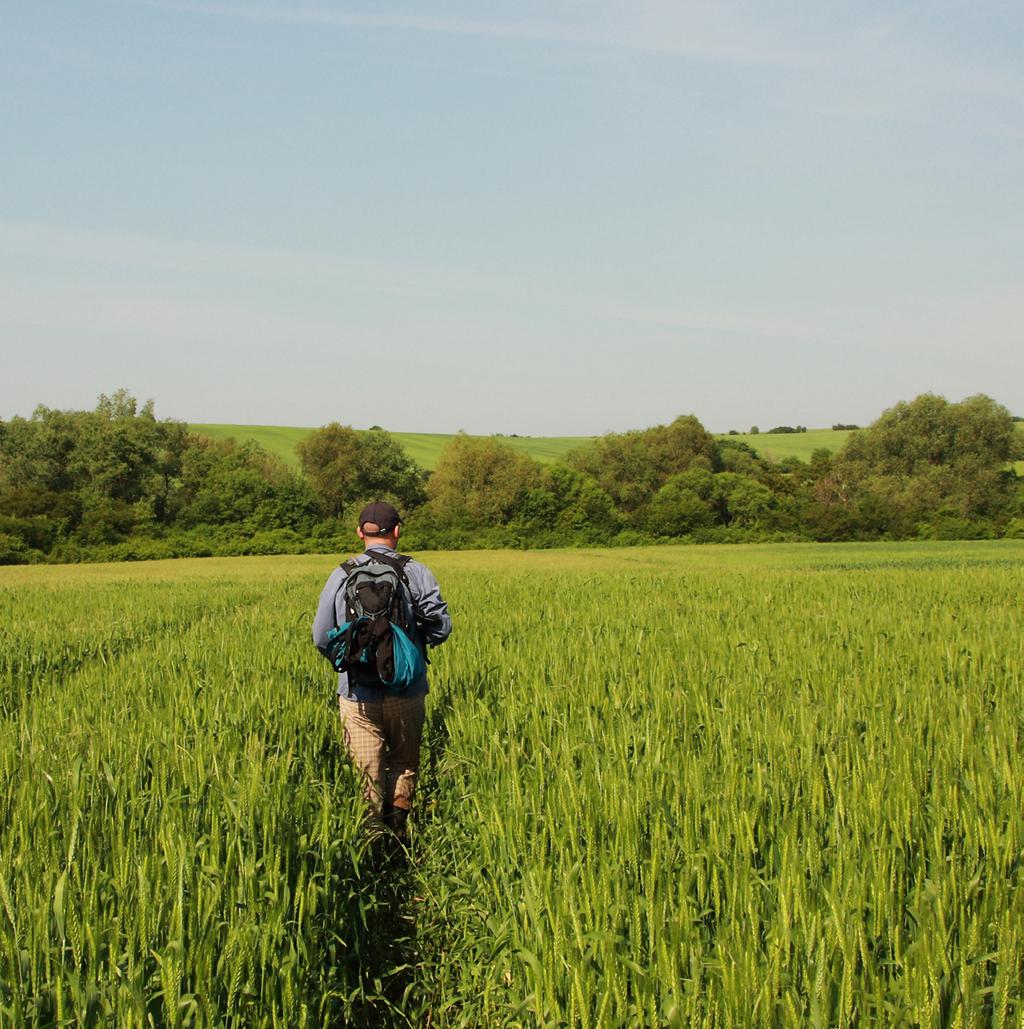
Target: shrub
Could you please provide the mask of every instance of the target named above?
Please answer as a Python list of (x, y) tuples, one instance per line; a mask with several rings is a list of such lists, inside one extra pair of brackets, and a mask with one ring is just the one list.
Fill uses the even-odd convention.
[(1013, 539), (1024, 539), (1024, 518), (1013, 518), (1008, 523), (1004, 531), (1004, 538)]
[(5, 532), (0, 532), (0, 565), (13, 565), (29, 563), (29, 550), (25, 545), (22, 539)]

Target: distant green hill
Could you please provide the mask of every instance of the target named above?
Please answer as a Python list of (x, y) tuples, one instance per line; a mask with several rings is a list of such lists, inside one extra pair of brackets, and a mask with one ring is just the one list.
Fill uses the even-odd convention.
[(298, 468), (298, 456), (295, 452), (295, 444), (300, 439), (304, 439), (314, 430), (293, 428), (286, 425), (202, 425), (191, 421), (188, 425), (188, 432), (197, 432), (212, 439), (237, 439), (240, 443), (247, 439), (253, 439), (265, 450), (277, 455), (284, 462), (294, 468)]
[[(748, 444), (762, 456), (778, 462), (793, 455), (806, 462), (819, 447), (836, 453), (851, 433), (847, 430), (812, 429), (802, 433), (773, 434), (769, 433), (728, 435), (718, 434), (719, 438), (737, 440)], [(250, 425), (204, 424), (189, 424), (190, 431), (219, 439), (230, 437), (240, 440), (253, 439), (268, 451), (277, 455), (292, 467), (299, 467), (294, 445), (315, 430), (310, 428)], [(590, 441), (593, 437), (502, 437), (500, 441), (545, 463), (551, 463)], [(414, 460), (429, 471), (433, 469), (442, 450), (454, 437), (450, 434), (414, 433), (393, 432), (394, 436)], [(1015, 465), (1018, 475), (1024, 476), (1024, 460)], [(1017, 423), (1017, 430), (1024, 436), (1024, 423)]]
[(774, 461), (780, 461), (788, 457), (798, 457), (801, 461), (808, 462), (815, 450), (822, 449), (835, 452), (839, 450), (852, 432), (849, 430), (811, 429), (801, 433), (769, 433), (728, 435), (718, 434), (718, 438), (741, 441), (749, 445), (760, 455)]
[[(252, 439), (268, 451), (280, 457), (291, 466), (298, 467), (298, 460), (295, 448), (296, 444), (315, 430), (311, 428), (249, 425), (207, 424), (191, 423), (188, 430), (217, 439), (232, 437), (238, 440)], [(552, 463), (574, 449), (588, 442), (593, 437), (541, 437), (501, 436), (500, 441), (516, 450), (526, 453), (542, 463)], [(402, 445), (408, 455), (425, 469), (433, 469), (442, 450), (453, 438), (453, 434), (412, 433), (391, 432), (392, 436)]]
[(292, 467), (300, 467), (295, 448), (296, 444), (314, 430), (310, 428), (271, 426), (189, 423), (188, 431), (217, 439), (233, 438), (240, 442), (251, 439), (269, 452), (279, 457)]
[[(592, 437), (542, 437), (500, 436), (500, 442), (545, 464), (555, 462), (571, 451), (589, 442)], [(454, 437), (450, 434), (425, 434), (394, 432), (392, 436), (399, 441), (408, 454), (423, 467), (429, 470), (433, 469), (441, 452)]]

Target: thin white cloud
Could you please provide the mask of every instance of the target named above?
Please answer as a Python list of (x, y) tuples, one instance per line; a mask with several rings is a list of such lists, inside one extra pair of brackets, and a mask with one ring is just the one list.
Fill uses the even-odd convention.
[(686, 7), (686, 18), (666, 24), (657, 17), (600, 18), (588, 23), (545, 20), (502, 21), (403, 14), (358, 13), (322, 8), (243, 3), (238, 4), (210, 3), (199, 0), (144, 0), (145, 6), (182, 13), (264, 22), (406, 31), (500, 39), (579, 44), (658, 52), (711, 61), (790, 65), (821, 64), (827, 57), (788, 48), (769, 34), (726, 15), (724, 9), (703, 5)]
[(194, 2), (187, 0), (145, 0), (145, 6), (182, 13), (232, 18), (253, 21), (306, 25), (404, 30), (457, 35), (529, 39), (545, 39), (571, 41), (586, 41), (586, 37), (571, 26), (559, 26), (551, 23), (501, 22), (396, 14), (371, 14), (347, 12), (323, 8), (258, 4), (234, 4)]
[(804, 298), (799, 309), (784, 310), (784, 299), (776, 309), (759, 308), (723, 309), (614, 302), (596, 303), (587, 308), (595, 317), (679, 331), (699, 343), (707, 343), (709, 336), (726, 335), (772, 344), (788, 342), (815, 349), (854, 349), (859, 353), (918, 355), (924, 362), (940, 355), (958, 360), (971, 359), (1005, 363), (1008, 374), (1024, 374), (1024, 302), (1018, 289), (992, 285), (953, 292), (924, 289), (892, 296), (876, 293), (871, 304), (840, 304), (822, 297), (816, 304)]
[[(806, 319), (762, 311), (741, 315), (730, 311), (669, 309), (589, 297), (545, 282), (500, 277), (477, 271), (330, 255), (156, 238), (137, 234), (89, 230), (50, 224), (0, 220), (0, 256), (22, 262), (17, 280), (10, 276), (0, 303), (0, 322), (23, 327), (134, 333), (140, 338), (204, 339), (228, 344), (234, 338), (267, 340), (300, 337), (324, 341), (344, 325), (339, 295), (394, 295), (413, 308), (439, 300), (454, 312), (453, 331), (482, 332), (484, 325), (473, 325), (474, 302), (482, 297), (529, 315), (542, 336), (545, 322), (559, 313), (586, 320), (655, 325), (692, 332), (726, 332), (766, 340), (788, 340), (808, 343), (847, 342)], [(314, 291), (318, 318), (308, 311), (299, 321), (275, 308), (275, 298), (290, 295), (297, 286)], [(106, 267), (135, 275), (139, 281), (111, 286), (95, 272)], [(37, 279), (29, 262), (39, 262), (44, 273)], [(274, 284), (269, 294), (263, 284)], [(220, 296), (210, 297), (211, 286)]]
[[(842, 96), (867, 90), (869, 97), (886, 97), (898, 106), (921, 96), (964, 94), (1024, 101), (1024, 79), (1019, 68), (1000, 67), (929, 52), (919, 43), (910, 12), (881, 19), (862, 19), (848, 31), (831, 28), (814, 32), (764, 16), (752, 17), (730, 3), (660, 1), (588, 8), (588, 20), (560, 21), (531, 17), (516, 21), (400, 13), (363, 13), (323, 7), (241, 2), (236, 4), (198, 0), (146, 0), (146, 5), (180, 13), (278, 23), (374, 29), (584, 45), (650, 52), (700, 61), (781, 69), (822, 77)], [(869, 114), (876, 102), (871, 99), (858, 109)], [(837, 98), (831, 109), (842, 109), (844, 101)], [(857, 100), (845, 100), (848, 110)]]
[(805, 318), (762, 312), (738, 314), (730, 311), (652, 306), (607, 304), (594, 306), (589, 310), (593, 315), (611, 320), (658, 326), (699, 334), (732, 334), (769, 340), (787, 341), (815, 345), (846, 345), (854, 342), (843, 334), (837, 334), (834, 327), (812, 322)]
[(237, 279), (313, 283), (338, 288), (424, 298), (500, 288), (502, 280), (478, 271), (329, 254), (159, 238), (131, 233), (82, 229), (47, 223), (0, 219), (0, 256), (46, 262), (53, 269), (110, 267), (149, 273), (168, 273), (207, 277), (214, 276)]
[(140, 353), (169, 341), (228, 349), (235, 345), (271, 348), (296, 341), (319, 343), (339, 336), (337, 322), (307, 317), (299, 318), (250, 303), (171, 297), (152, 290), (140, 290), (106, 284), (87, 285), (66, 283), (35, 286), (14, 282), (0, 285), (0, 324), (15, 329), (40, 329), (82, 336), (118, 336), (134, 340)]
[(56, 67), (66, 70), (72, 69), (90, 75), (104, 75), (127, 76), (132, 72), (132, 62), (120, 57), (115, 57), (109, 52), (100, 53), (83, 46), (75, 46), (57, 41), (54, 37), (38, 38), (22, 38), (13, 36), (4, 40), (4, 62), (7, 70), (30, 70), (40, 75), (43, 68)]
[[(253, 247), (240, 247), (0, 220), (0, 256), (11, 269), (0, 284), (0, 325), (71, 333), (113, 333), (145, 343), (170, 339), (220, 347), (257, 346), (269, 349), (301, 340), (303, 346), (328, 349), (340, 339), (362, 339), (366, 325), (375, 325), (379, 339), (402, 339), (411, 324), (438, 339), (484, 340), (495, 331), (492, 318), (480, 318), (480, 302), (516, 313), (504, 331), (521, 346), (547, 346), (566, 323), (623, 323), (611, 336), (629, 338), (631, 325), (660, 327), (700, 346), (723, 334), (765, 344), (793, 343), (808, 348), (851, 348), (1002, 361), (1019, 376), (1024, 348), (1024, 306), (1017, 290), (1001, 284), (956, 291), (874, 292), (871, 304), (843, 302), (837, 297), (802, 298), (787, 310), (785, 296), (771, 307), (753, 306), (734, 296), (728, 304), (646, 302), (624, 293), (616, 297), (590, 295), (548, 282), (490, 275), (485, 272)], [(354, 314), (374, 295), (399, 297), (400, 303), (374, 306), (371, 321)], [(108, 272), (122, 270), (129, 279)]]

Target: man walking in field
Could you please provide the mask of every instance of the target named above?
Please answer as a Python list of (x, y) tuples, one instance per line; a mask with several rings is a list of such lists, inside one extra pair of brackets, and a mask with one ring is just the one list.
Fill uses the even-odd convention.
[[(415, 791), (427, 694), (426, 647), (441, 645), (451, 633), (451, 619), (436, 579), (426, 566), (396, 551), (402, 523), (396, 508), (385, 502), (374, 502), (361, 511), (357, 533), (365, 546), (364, 553), (346, 562), (332, 573), (321, 593), (312, 631), (313, 641), (324, 656), (337, 659), (339, 636), (348, 625), (349, 657), (338, 677), (339, 708), (347, 750), (364, 783), (365, 796), (372, 815), (403, 838)], [(423, 660), (408, 668), (409, 683), (401, 683), (399, 644), (408, 644), (400, 636), (403, 631)], [(381, 596), (389, 611), (385, 619), (367, 619), (360, 598), (370, 604)], [(375, 660), (361, 664), (351, 656), (375, 650)]]

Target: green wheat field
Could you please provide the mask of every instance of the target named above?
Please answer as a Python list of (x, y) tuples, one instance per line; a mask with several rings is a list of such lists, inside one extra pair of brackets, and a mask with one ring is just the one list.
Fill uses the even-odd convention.
[(434, 655), (418, 819), (407, 862), (369, 840), (341, 745), (330, 669), (309, 642), (309, 626), (320, 587), (339, 555), (0, 569), (0, 1026), (827, 1026), (1004, 1027), (1024, 1025), (1024, 644), (1021, 631), (1024, 541), (965, 543), (749, 546), (422, 555), (439, 576), (455, 619), (453, 638)]

